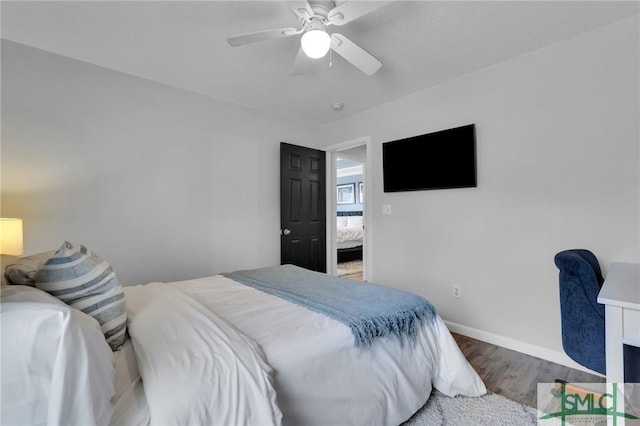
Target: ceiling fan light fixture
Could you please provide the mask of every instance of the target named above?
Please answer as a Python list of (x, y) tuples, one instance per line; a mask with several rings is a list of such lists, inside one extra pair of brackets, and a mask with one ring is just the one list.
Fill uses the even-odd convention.
[(301, 39), (301, 45), (303, 50), (307, 56), (313, 59), (323, 58), (329, 50), (331, 45), (331, 38), (326, 31), (319, 29), (313, 29), (304, 33)]

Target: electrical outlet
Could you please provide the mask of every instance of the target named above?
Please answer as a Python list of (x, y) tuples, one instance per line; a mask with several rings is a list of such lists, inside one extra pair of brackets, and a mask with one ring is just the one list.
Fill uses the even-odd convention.
[(458, 298), (462, 297), (461, 296), (461, 289), (460, 285), (454, 285), (453, 288), (453, 297)]

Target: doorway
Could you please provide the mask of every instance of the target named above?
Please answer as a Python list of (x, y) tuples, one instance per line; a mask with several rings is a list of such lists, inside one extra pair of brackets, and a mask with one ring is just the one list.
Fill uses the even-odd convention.
[(370, 280), (371, 276), (369, 272), (371, 254), (369, 217), (367, 213), (368, 198), (367, 185), (368, 168), (370, 151), (368, 147), (370, 141), (366, 138), (347, 142), (327, 148), (328, 196), (327, 223), (328, 227), (327, 246), (328, 269), (332, 275), (361, 280)]
[(336, 261), (336, 276), (359, 280), (363, 280), (363, 261), (364, 227), (363, 215), (364, 209), (364, 164), (359, 154), (364, 146), (351, 149), (347, 152), (338, 152), (336, 160)]

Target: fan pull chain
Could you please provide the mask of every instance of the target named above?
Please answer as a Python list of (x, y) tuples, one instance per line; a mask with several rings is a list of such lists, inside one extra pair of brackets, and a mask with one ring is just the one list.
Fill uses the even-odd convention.
[(333, 65), (332, 60), (332, 49), (330, 49), (329, 52), (329, 67), (331, 70)]

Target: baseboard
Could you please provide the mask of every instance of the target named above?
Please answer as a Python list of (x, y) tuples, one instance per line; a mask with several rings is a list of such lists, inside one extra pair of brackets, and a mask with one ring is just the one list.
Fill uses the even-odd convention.
[(578, 370), (599, 376), (604, 377), (602, 374), (588, 369), (572, 360), (564, 353), (517, 340), (459, 324), (448, 321), (445, 322), (450, 331), (469, 337), (489, 343), (519, 352)]

